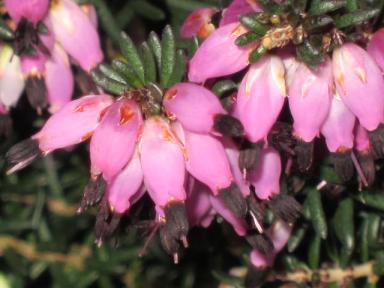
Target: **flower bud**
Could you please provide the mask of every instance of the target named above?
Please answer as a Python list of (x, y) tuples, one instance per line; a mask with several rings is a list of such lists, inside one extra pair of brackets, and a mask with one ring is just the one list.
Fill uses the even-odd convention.
[(74, 58), (85, 71), (89, 71), (102, 61), (103, 57), (99, 37), (96, 30), (91, 21), (87, 16), (75, 2), (71, 0), (54, 0), (51, 4), (49, 13), (54, 33), (57, 40), (70, 56)]
[(248, 57), (253, 48), (252, 46), (241, 47), (236, 45), (235, 41), (237, 37), (248, 31), (238, 23), (235, 23), (223, 26), (214, 31), (202, 44), (197, 50), (191, 61), (190, 59), (188, 78), (191, 82), (202, 83), (211, 78), (219, 77), (233, 74), (245, 68), (249, 64)]
[(98, 17), (96, 9), (94, 5), (90, 4), (83, 4), (80, 6), (82, 11), (85, 13), (90, 20), (93, 26), (97, 29), (98, 25)]
[(63, 106), (63, 108), (49, 118), (41, 130), (31, 138), (38, 140), (40, 150), (46, 154), (54, 150), (77, 144), (88, 139), (92, 134), (99, 124), (100, 113), (114, 102), (111, 96), (103, 94), (105, 95), (88, 95), (72, 101)]
[(217, 12), (217, 8), (199, 8), (201, 9), (194, 10), (186, 19), (180, 29), (180, 33), (183, 38), (190, 38), (196, 36), (202, 39), (206, 38), (215, 30), (215, 26), (211, 23), (211, 19), (213, 15)]
[(289, 107), (294, 121), (293, 126), (295, 136), (306, 142), (311, 142), (319, 133), (322, 125), (327, 117), (329, 110), (332, 96), (331, 89), (333, 84), (332, 69), (332, 63), (328, 58), (325, 62), (318, 66), (316, 70), (312, 70), (304, 63), (300, 63), (295, 71), (290, 84), (288, 92), (289, 96)]
[(149, 194), (157, 206), (164, 207), (171, 202), (184, 201), (186, 198), (186, 193), (184, 187), (185, 170), (184, 157), (180, 142), (173, 133), (166, 119), (156, 116), (146, 120), (144, 124), (144, 130), (139, 145), (139, 149), (144, 177), (144, 182), (148, 190)]
[(250, 172), (249, 179), (251, 183), (255, 188), (255, 191), (258, 198), (263, 200), (268, 199), (280, 193), (280, 179), (282, 167), (281, 166), (281, 161), (279, 153), (272, 147), (269, 147), (262, 150), (260, 157), (255, 169)]
[(252, 65), (241, 83), (234, 109), (234, 115), (242, 122), (247, 136), (249, 140), (255, 143), (266, 138), (268, 133), (278, 117), (283, 106), (287, 94), (285, 81), (284, 77), (285, 73), (283, 64), (280, 58), (268, 55), (264, 57), (256, 63)]
[(7, 11), (10, 15), (12, 19), (18, 22), (23, 18), (27, 19), (34, 24), (42, 20), (47, 13), (49, 4), (49, 0), (4, 0), (4, 4)]
[(104, 178), (108, 181), (118, 174), (122, 168), (126, 165), (132, 156), (136, 145), (136, 141), (143, 121), (139, 107), (133, 100), (129, 100), (122, 98), (111, 105), (102, 117), (100, 124), (95, 131), (91, 139), (90, 146), (91, 170), (91, 175), (97, 175), (102, 173)]
[(143, 181), (143, 174), (140, 161), (139, 155), (137, 151), (136, 152), (126, 166), (112, 181), (108, 188), (107, 195), (109, 203), (111, 210), (121, 214), (125, 212), (143, 195), (144, 189), (140, 189)]
[(0, 48), (0, 101), (4, 106), (9, 107), (16, 105), (18, 100), (22, 94), (25, 84), (21, 70), (20, 58), (16, 55), (14, 55), (11, 46), (5, 45)]
[(333, 53), (333, 67), (334, 77), (338, 93), (345, 104), (358, 119), (361, 125), (369, 131), (375, 130), (384, 120), (384, 97), (382, 97), (382, 91), (384, 91), (384, 83), (381, 71), (374, 61), (364, 49), (355, 44), (347, 43), (336, 49)]
[(47, 90), (47, 94), (50, 107), (49, 109), (51, 113), (57, 112), (60, 108), (71, 100), (74, 89), (74, 77), (70, 65), (68, 56), (61, 46), (57, 43), (56, 43), (52, 52), (51, 57), (45, 64), (45, 83)]
[(194, 132), (203, 133), (208, 133), (212, 131), (214, 124), (215, 115), (226, 113), (219, 100), (211, 91), (200, 85), (189, 83), (178, 83), (169, 89), (165, 94), (163, 104), (167, 113), (172, 120), (177, 120), (187, 129)]
[(244, 15), (254, 12), (258, 12), (262, 11), (262, 10), (256, 1), (250, 0), (235, 0), (231, 2), (231, 3), (227, 8), (223, 10), (222, 16), (219, 27), (239, 21), (239, 18)]
[(383, 72), (384, 70), (384, 28), (381, 28), (374, 33), (367, 46), (367, 50), (371, 57), (375, 60), (377, 64), (381, 69)]

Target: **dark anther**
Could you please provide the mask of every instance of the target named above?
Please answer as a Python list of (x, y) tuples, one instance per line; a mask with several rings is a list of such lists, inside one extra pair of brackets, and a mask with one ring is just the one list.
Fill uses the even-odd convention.
[(298, 167), (301, 172), (305, 172), (309, 170), (312, 166), (313, 158), (314, 142), (305, 142), (301, 140), (298, 140), (296, 145), (294, 149), (296, 155)]
[(377, 158), (383, 158), (384, 156), (384, 124), (380, 124), (376, 130), (369, 132), (368, 132), (370, 140), (372, 145), (373, 151), (374, 156)]
[(268, 135), (268, 141), (269, 145), (273, 146), (273, 147), (281, 152), (287, 153), (293, 156), (295, 154), (293, 149), (292, 149), (296, 144), (297, 140), (296, 138), (292, 136), (292, 126), (286, 123), (282, 122), (276, 122), (275, 124)]
[(369, 152), (358, 152), (357, 154), (357, 158), (365, 177), (367, 181), (368, 186), (370, 186), (374, 183), (375, 179), (375, 176), (376, 172), (374, 160), (372, 154)]
[(235, 183), (233, 183), (228, 187), (219, 191), (218, 197), (226, 206), (226, 207), (234, 213), (234, 215), (240, 218), (245, 218), (247, 214), (247, 205), (246, 201)]
[(275, 216), (279, 218), (288, 223), (293, 223), (300, 215), (302, 211), (302, 208), (300, 204), (293, 197), (288, 195), (281, 194), (272, 198), (268, 203), (268, 205), (271, 209)]
[(256, 229), (261, 233), (263, 232), (264, 228), (263, 229), (265, 207), (258, 202), (255, 197), (252, 195), (247, 198), (248, 210), (248, 222), (252, 228)]
[(162, 246), (166, 253), (172, 256), (173, 256), (175, 264), (177, 264), (179, 259), (180, 248), (181, 248), (180, 244), (178, 240), (174, 238), (171, 231), (169, 231), (169, 225), (165, 225), (160, 228), (160, 238)]
[(266, 267), (257, 267), (251, 264), (248, 267), (248, 271), (246, 276), (245, 278), (244, 287), (247, 288), (259, 288), (264, 282), (267, 272), (267, 271)]
[(349, 181), (353, 177), (354, 171), (354, 165), (351, 156), (351, 152), (352, 151), (348, 150), (347, 151), (332, 153), (332, 158), (334, 166), (335, 171), (341, 181), (345, 182)]
[(37, 141), (32, 139), (27, 139), (12, 146), (5, 156), (10, 167), (6, 174), (10, 174), (22, 169), (30, 164), (37, 158), (42, 155)]
[(264, 234), (259, 234), (253, 233), (255, 234), (249, 234), (244, 237), (247, 241), (252, 247), (265, 255), (269, 255), (273, 252), (274, 248), (274, 246), (271, 240)]
[(239, 166), (242, 172), (243, 171), (248, 171), (252, 170), (256, 167), (264, 142), (260, 141), (256, 143), (252, 143), (246, 140), (242, 145), (240, 150), (239, 161)]
[(96, 217), (95, 230), (96, 244), (100, 247), (104, 241), (112, 236), (116, 231), (119, 225), (121, 218), (121, 214), (112, 213), (109, 208), (109, 206), (106, 199), (100, 204), (100, 207), (98, 213)]
[(80, 206), (77, 211), (79, 213), (83, 213), (88, 207), (93, 206), (101, 201), (102, 198), (106, 189), (106, 183), (102, 176), (100, 175), (95, 179), (90, 179), (90, 180), (86, 186), (83, 193), (83, 197), (80, 203)]
[(0, 136), (7, 138), (12, 134), (12, 120), (9, 114), (7, 113), (0, 113)]
[(223, 135), (230, 137), (240, 137), (244, 135), (244, 128), (241, 122), (237, 119), (230, 115), (224, 114), (217, 114), (214, 118), (214, 130), (218, 132)]
[(48, 104), (47, 99), (47, 90), (44, 79), (43, 77), (37, 77), (31, 76), (33, 77), (28, 77), (26, 83), (26, 93), (29, 101), (32, 107), (38, 111), (40, 114), (42, 109), (46, 108)]
[(166, 224), (168, 231), (168, 233), (176, 239), (181, 240), (186, 248), (188, 245), (187, 239), (186, 237), (188, 233), (189, 229), (189, 224), (187, 218), (186, 209), (184, 204), (179, 202), (175, 202), (177, 203), (172, 203), (167, 206), (164, 211), (165, 213)]

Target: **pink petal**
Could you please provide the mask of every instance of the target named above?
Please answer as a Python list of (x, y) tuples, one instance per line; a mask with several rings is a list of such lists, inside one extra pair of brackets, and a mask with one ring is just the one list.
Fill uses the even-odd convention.
[(12, 19), (18, 22), (23, 18), (27, 19), (31, 22), (35, 24), (44, 18), (48, 10), (49, 0), (4, 0), (4, 4), (7, 11), (10, 15)]

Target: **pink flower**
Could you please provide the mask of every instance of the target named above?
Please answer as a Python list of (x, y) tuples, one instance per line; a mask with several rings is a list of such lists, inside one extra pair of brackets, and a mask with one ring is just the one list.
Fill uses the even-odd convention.
[(132, 156), (135, 148), (138, 135), (143, 122), (140, 110), (137, 104), (134, 101), (121, 98), (111, 105), (102, 117), (99, 125), (92, 136), (90, 146), (91, 170), (91, 174), (95, 176), (103, 173), (104, 180), (110, 180), (120, 172), (122, 168), (126, 165)]
[(143, 174), (140, 161), (139, 155), (137, 151), (136, 152), (123, 170), (113, 179), (108, 187), (107, 196), (108, 194), (108, 199), (111, 210), (121, 214), (125, 212), (142, 196), (146, 189), (140, 189), (143, 181)]
[(333, 65), (334, 77), (338, 93), (345, 104), (358, 119), (362, 126), (369, 131), (375, 130), (384, 120), (384, 98), (382, 94), (384, 90), (384, 83), (381, 71), (374, 61), (365, 50), (355, 44), (347, 43), (336, 49), (333, 53)]
[(40, 150), (46, 154), (54, 150), (67, 147), (79, 143), (88, 139), (92, 134), (99, 124), (100, 113), (106, 108), (112, 104), (113, 98), (108, 95), (88, 95), (72, 101), (68, 103), (60, 110), (49, 118), (41, 130), (31, 138), (38, 141)]
[(248, 31), (238, 23), (233, 23), (221, 27), (214, 31), (203, 43), (198, 49), (193, 57), (190, 61), (189, 66), (188, 78), (191, 82), (202, 83), (211, 78), (219, 77), (229, 75), (238, 72), (243, 69), (249, 64), (248, 57), (253, 48), (252, 46), (241, 47), (236, 45), (235, 41), (237, 37)]
[(332, 99), (331, 106), (328, 116), (322, 127), (321, 132), (324, 136), (326, 141), (327, 146), (330, 152), (337, 152), (338, 150), (343, 151), (347, 149), (351, 149), (353, 146), (353, 140), (354, 138), (353, 131), (355, 124), (356, 118), (349, 109), (345, 106), (343, 102), (337, 94), (335, 94)]
[(98, 25), (98, 18), (96, 8), (91, 4), (82, 4), (80, 7), (82, 10), (87, 16), (90, 20), (94, 27), (97, 29)]
[(96, 29), (93, 25), (91, 21), (87, 16), (75, 2), (71, 0), (55, 0), (51, 5), (49, 13), (54, 33), (57, 40), (67, 52), (71, 56), (78, 62), (82, 69), (89, 71), (102, 61), (103, 55), (98, 34)]
[(277, 119), (283, 106), (287, 93), (285, 79), (285, 72), (283, 63), (279, 57), (267, 55), (251, 66), (248, 72), (241, 83), (234, 109), (234, 115), (240, 120), (244, 127), (247, 136), (250, 141), (255, 142), (265, 139), (270, 130)]
[(49, 4), (49, 0), (4, 0), (4, 4), (7, 11), (10, 15), (12, 19), (18, 22), (23, 18), (27, 19), (34, 24), (42, 20), (47, 13)]
[(217, 8), (202, 8), (193, 11), (186, 19), (180, 29), (180, 33), (183, 38), (190, 38), (194, 36), (198, 36), (198, 37), (203, 39), (209, 36), (215, 29), (214, 25), (210, 22), (213, 15), (217, 12)]
[(185, 170), (184, 155), (179, 141), (172, 131), (167, 121), (159, 116), (155, 116), (146, 120), (144, 126), (144, 130), (139, 145), (139, 149), (144, 177), (144, 182), (148, 190), (149, 194), (157, 206), (164, 207), (171, 202), (183, 202), (186, 198), (186, 192), (184, 188)]
[(293, 79), (289, 86), (288, 95), (289, 93), (289, 105), (292, 116), (294, 120), (293, 127), (295, 136), (307, 142), (311, 142), (319, 133), (322, 125), (327, 117), (329, 110), (332, 96), (331, 91), (333, 83), (332, 72), (332, 63), (328, 58), (324, 63), (317, 67), (316, 71), (309, 68), (306, 64), (302, 63), (295, 69)]
[(226, 113), (219, 100), (213, 93), (204, 87), (193, 83), (178, 83), (169, 89), (165, 94), (163, 104), (167, 113), (172, 120), (177, 120), (187, 129), (194, 132), (203, 133), (207, 133), (211, 132), (214, 124), (214, 119), (216, 115)]
[(381, 69), (383, 72), (384, 70), (384, 28), (381, 28), (374, 33), (369, 43), (368, 42), (367, 50), (371, 57), (375, 60), (377, 64)]
[(360, 124), (357, 124), (355, 128), (355, 135), (354, 144), (354, 148), (360, 152), (365, 153), (369, 153), (371, 149), (371, 144), (369, 138), (369, 136), (367, 130), (363, 128)]
[(262, 150), (260, 157), (256, 166), (254, 170), (250, 172), (249, 179), (251, 183), (255, 188), (255, 191), (258, 198), (264, 200), (268, 199), (276, 195), (280, 194), (280, 179), (282, 167), (281, 166), (281, 161), (279, 153), (272, 147), (269, 147)]
[(258, 5), (256, 1), (252, 0), (235, 0), (225, 9), (224, 9), (220, 23), (220, 26), (222, 26), (239, 21), (239, 18), (244, 15), (254, 12), (261, 12), (262, 10), (260, 6)]
[(50, 112), (53, 113), (59, 110), (60, 108), (71, 100), (74, 88), (74, 79), (69, 61), (68, 56), (61, 46), (57, 42), (51, 54), (51, 58), (45, 63), (45, 84), (46, 84), (48, 100), (50, 105)]

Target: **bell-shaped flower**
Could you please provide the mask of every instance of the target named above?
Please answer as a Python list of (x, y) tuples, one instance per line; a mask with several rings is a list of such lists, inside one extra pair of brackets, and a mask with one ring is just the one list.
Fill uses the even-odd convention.
[(45, 83), (47, 90), (48, 101), (50, 106), (49, 110), (52, 114), (60, 109), (60, 108), (71, 100), (74, 89), (74, 77), (71, 68), (68, 56), (61, 46), (57, 43), (56, 43), (52, 52), (51, 53), (51, 57), (45, 64)]
[(49, 5), (49, 0), (4, 0), (4, 4), (7, 11), (10, 15), (12, 19), (18, 22), (23, 18), (27, 19), (34, 24), (36, 24), (44, 18), (47, 13)]
[(217, 12), (217, 8), (210, 7), (208, 8), (201, 8), (193, 11), (186, 19), (180, 29), (180, 33), (183, 38), (190, 38), (196, 36), (202, 39), (204, 39), (210, 35), (215, 29), (215, 26), (211, 22), (212, 16)]
[(100, 95), (88, 95), (72, 101), (63, 106), (63, 108), (51, 116), (39, 132), (31, 138), (38, 141), (39, 149), (46, 154), (54, 150), (67, 147), (72, 145), (77, 144), (90, 138), (95, 130), (99, 125), (100, 115), (104, 110), (113, 103), (113, 97), (104, 94)]
[(347, 43), (336, 49), (333, 53), (333, 69), (334, 77), (338, 93), (345, 104), (358, 119), (362, 126), (369, 131), (375, 130), (384, 120), (384, 98), (382, 94), (384, 90), (384, 83), (382, 73), (376, 63), (366, 51), (358, 45), (351, 43)]
[(353, 142), (354, 138), (353, 131), (355, 125), (356, 119), (352, 113), (346, 106), (340, 97), (336, 93), (332, 99), (330, 110), (327, 118), (322, 127), (321, 132), (325, 138), (327, 146), (330, 152), (334, 152), (346, 150), (353, 148)]
[(220, 26), (222, 26), (239, 21), (239, 18), (244, 15), (254, 12), (258, 12), (262, 11), (261, 7), (258, 5), (257, 1), (251, 0), (235, 0), (231, 2), (231, 3), (227, 8), (223, 10), (222, 17), (220, 21)]
[(188, 78), (190, 82), (202, 83), (209, 79), (229, 75), (238, 72), (247, 67), (249, 63), (248, 59), (251, 52), (254, 47), (251, 45), (241, 47), (235, 44), (236, 38), (248, 31), (239, 23), (233, 23), (221, 27), (214, 31), (202, 44), (198, 49), (189, 63), (189, 67)]
[(259, 160), (254, 170), (250, 171), (249, 178), (250, 183), (254, 186), (256, 194), (259, 199), (265, 200), (271, 198), (275, 195), (280, 194), (280, 178), (282, 170), (281, 158), (278, 152), (273, 147), (263, 148)]
[(49, 12), (49, 14), (53, 29), (56, 39), (66, 51), (69, 55), (73, 57), (85, 71), (89, 71), (102, 61), (103, 55), (100, 44), (100, 40), (96, 29), (89, 18), (73, 0), (55, 0), (51, 5)]
[(185, 173), (185, 163), (184, 154), (179, 139), (175, 136), (166, 120), (158, 116), (155, 116), (146, 120), (144, 124), (144, 128), (139, 145), (139, 149), (144, 177), (144, 182), (148, 190), (150, 196), (157, 206), (164, 207), (171, 202), (183, 202), (186, 198), (186, 192), (184, 187)]
[(234, 109), (234, 115), (240, 120), (244, 127), (247, 136), (249, 140), (255, 143), (266, 138), (266, 137), (279, 115), (287, 95), (285, 79), (285, 72), (283, 62), (279, 57), (267, 55), (251, 66), (248, 72), (241, 83)]
[(224, 114), (226, 113), (219, 100), (211, 91), (204, 87), (193, 83), (178, 83), (169, 89), (164, 96), (163, 104), (167, 114), (173, 120), (178, 120), (183, 126), (185, 128), (191, 131), (201, 133), (208, 133), (212, 131), (215, 118), (218, 114)]
[(25, 84), (22, 73), (21, 68), (20, 59), (16, 54), (15, 56), (12, 49), (9, 45), (5, 45), (0, 48), (0, 103), (6, 107), (11, 107), (15, 105), (22, 94)]
[(96, 29), (98, 28), (98, 18), (96, 9), (94, 5), (90, 4), (83, 4), (80, 6), (82, 10), (87, 16), (91, 21), (91, 22)]
[(370, 55), (376, 62), (383, 72), (384, 70), (384, 28), (381, 28), (374, 33), (367, 46), (367, 50)]
[(100, 124), (95, 131), (91, 139), (90, 146), (91, 170), (91, 174), (95, 176), (103, 173), (104, 179), (108, 181), (115, 177), (128, 162), (132, 156), (134, 151), (141, 126), (143, 122), (139, 106), (132, 100), (121, 98), (111, 105), (101, 118)]
[(332, 64), (330, 60), (326, 58), (325, 62), (320, 65), (314, 70), (310, 68), (304, 63), (300, 63), (295, 71), (291, 82), (288, 87), (289, 103), (290, 111), (294, 121), (293, 126), (293, 132), (296, 137), (306, 142), (311, 142), (319, 133), (322, 125), (327, 117), (330, 107), (332, 96), (333, 75), (332, 74)]
[(125, 212), (142, 196), (145, 190), (141, 188), (143, 181), (143, 174), (142, 170), (139, 155), (137, 150), (131, 159), (126, 166), (111, 182), (108, 186), (107, 194), (108, 200), (110, 206), (112, 211), (116, 212), (121, 214)]

